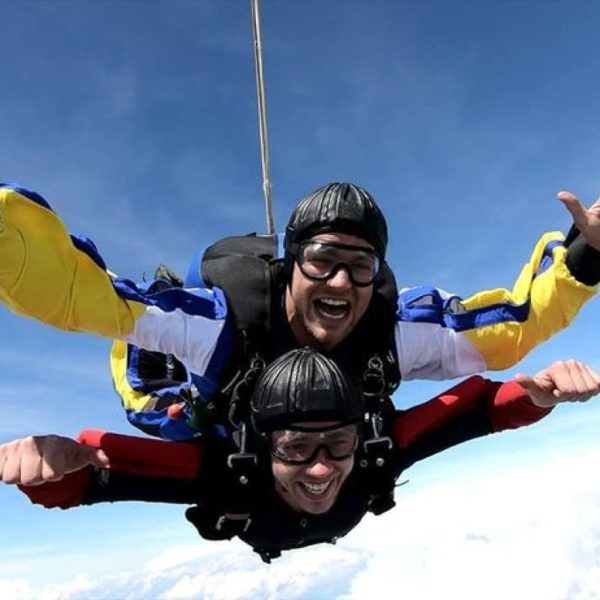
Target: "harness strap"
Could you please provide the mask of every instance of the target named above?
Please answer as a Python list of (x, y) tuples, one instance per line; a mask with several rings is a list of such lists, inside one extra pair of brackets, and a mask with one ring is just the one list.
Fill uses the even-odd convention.
[(257, 502), (258, 486), (257, 482), (258, 472), (258, 459), (256, 453), (247, 451), (246, 424), (242, 421), (233, 436), (239, 451), (227, 455), (227, 471), (225, 475), (227, 490), (225, 497), (225, 504), (222, 516), (226, 516), (230, 514), (244, 514), (251, 513)]
[(210, 541), (214, 541), (229, 540), (238, 535), (242, 534), (247, 530), (251, 523), (250, 515), (246, 514), (235, 514), (223, 513), (208, 506), (192, 506), (185, 511), (185, 517), (196, 529), (201, 537)]
[(376, 515), (382, 514), (395, 506), (394, 493), (396, 474), (393, 462), (393, 443), (390, 437), (386, 435), (381, 435), (381, 418), (375, 415), (371, 415), (371, 437), (364, 440), (362, 447), (363, 456), (358, 462), (360, 468), (365, 470), (366, 487), (369, 494), (368, 510)]
[(369, 424), (368, 433), (362, 446), (363, 457), (358, 461), (359, 466), (365, 470), (366, 487), (369, 494), (368, 510), (376, 515), (382, 514), (395, 506), (394, 493), (396, 474), (393, 462), (393, 441), (388, 435), (382, 435), (386, 409), (394, 407), (388, 394), (396, 384), (395, 380), (389, 383), (386, 377), (385, 362), (379, 355), (375, 354), (367, 360), (367, 366), (362, 379), (362, 387)]

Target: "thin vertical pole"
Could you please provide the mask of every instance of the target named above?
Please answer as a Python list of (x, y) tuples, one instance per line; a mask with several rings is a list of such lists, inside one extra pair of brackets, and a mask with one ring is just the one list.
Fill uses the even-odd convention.
[(262, 54), (262, 38), (260, 20), (260, 11), (259, 0), (251, 0), (253, 23), (254, 53), (255, 59), (256, 82), (258, 106), (259, 126), (263, 183), (263, 189), (265, 200), (267, 227), (268, 234), (275, 234), (273, 210), (272, 187), (270, 172), (269, 149), (266, 104), (263, 61)]

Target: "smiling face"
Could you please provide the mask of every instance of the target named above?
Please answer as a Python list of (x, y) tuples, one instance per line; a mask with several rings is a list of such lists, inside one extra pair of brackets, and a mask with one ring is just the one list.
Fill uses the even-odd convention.
[[(299, 344), (330, 350), (340, 343), (353, 329), (365, 313), (373, 295), (373, 285), (362, 287), (354, 285), (345, 269), (340, 269), (328, 280), (315, 281), (305, 276), (300, 269), (298, 264), (294, 263), (292, 281), (286, 292), (285, 305), (287, 317), (294, 335)], [(316, 241), (341, 244), (366, 248), (373, 248), (363, 239), (353, 235), (338, 233), (324, 233), (311, 238)]]
[[(295, 511), (313, 514), (322, 514), (328, 512), (336, 502), (342, 486), (352, 470), (354, 465), (354, 453), (341, 460), (334, 460), (324, 448), (320, 448), (312, 461), (306, 464), (290, 464), (272, 457), (272, 471), (274, 476), (276, 493)], [(335, 449), (341, 442), (334, 437), (338, 435), (334, 432), (330, 441), (331, 448)], [(331, 425), (331, 423), (314, 423), (310, 425), (316, 428)], [(286, 443), (286, 439), (272, 440), (272, 443)], [(302, 426), (307, 427), (307, 423)]]

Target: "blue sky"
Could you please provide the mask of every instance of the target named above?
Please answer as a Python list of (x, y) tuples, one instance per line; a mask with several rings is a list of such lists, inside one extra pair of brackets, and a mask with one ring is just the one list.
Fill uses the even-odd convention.
[[(511, 285), (541, 232), (567, 229), (571, 219), (555, 198), (557, 191), (569, 188), (590, 205), (600, 191), (600, 129), (597, 30), (600, 8), (585, 2), (510, 2), (286, 1), (262, 0), (263, 30), (276, 224), (281, 231), (297, 199), (330, 180), (351, 180), (371, 190), (385, 211), (391, 229), (390, 260), (401, 285), (432, 284), (465, 296), (482, 289)], [(91, 236), (113, 272), (139, 280), (161, 261), (184, 273), (195, 250), (223, 236), (265, 230), (259, 150), (249, 2), (238, 0), (148, 2), (26, 1), (1, 4), (0, 69), (4, 78), (0, 99), (0, 180), (17, 182), (44, 195), (73, 231)], [(1, 487), (0, 584), (15, 597), (102, 597), (94, 581), (128, 581), (130, 591), (139, 584), (124, 575), (172, 546), (196, 547), (210, 563), (221, 560), (229, 547), (198, 542), (178, 508), (119, 506), (59, 513), (33, 508), (11, 488)], [(3, 333), (0, 442), (32, 433), (55, 432), (70, 435), (90, 426), (131, 433), (109, 381), (106, 341), (54, 332), (0, 309), (0, 329)], [(537, 427), (468, 444), (410, 471), (411, 485), (399, 492), (423, 526), (422, 564), (438, 564), (430, 517), (419, 512), (419, 496), (425, 504), (456, 488), (487, 498), (477, 485), (477, 473), (504, 472), (516, 495), (533, 465), (571, 457), (568, 469), (574, 497), (554, 506), (567, 519), (573, 506), (584, 516), (572, 527), (597, 525), (597, 474), (577, 468), (579, 455), (596, 456), (600, 403), (562, 408)], [(596, 332), (600, 330), (600, 307), (595, 300), (570, 329), (533, 353), (518, 369), (533, 373), (558, 358), (577, 357), (600, 369)], [(290, 565), (310, 580), (316, 554), (301, 553), (275, 572), (262, 570), (249, 551), (239, 549), (240, 556), (271, 581), (256, 592), (266, 598)], [(523, 540), (524, 527), (505, 537), (495, 530), (491, 560), (506, 559), (517, 548), (548, 549), (543, 534)], [(599, 574), (582, 570), (598, 552), (571, 530), (578, 558), (573, 567), (581, 582)], [(402, 405), (414, 404), (440, 389), (438, 384), (409, 384), (395, 398)], [(171, 589), (185, 580), (193, 588), (194, 565), (147, 596), (180, 597)], [(331, 595), (352, 594), (340, 575), (316, 578)], [(335, 557), (351, 570), (360, 560), (350, 541)], [(562, 540), (557, 524), (539, 517), (535, 530)], [(466, 546), (448, 544), (457, 574), (468, 570), (458, 559)], [(403, 556), (407, 549), (397, 535), (388, 537), (384, 547)], [(504, 523), (491, 515), (474, 526), (476, 531)], [(375, 522), (363, 525), (356, 539), (367, 540)], [(387, 572), (374, 553), (369, 572)], [(298, 586), (300, 596), (315, 597), (315, 588)], [(415, 576), (413, 593), (431, 590)], [(398, 508), (398, 528), (412, 520)], [(518, 513), (538, 513), (534, 502)], [(547, 480), (566, 476), (560, 467)], [(220, 597), (204, 588), (204, 597)]]

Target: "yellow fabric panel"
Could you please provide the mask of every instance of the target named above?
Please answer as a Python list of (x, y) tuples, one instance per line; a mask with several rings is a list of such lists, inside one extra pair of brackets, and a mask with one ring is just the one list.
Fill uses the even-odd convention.
[(518, 362), (535, 347), (570, 324), (586, 302), (596, 294), (596, 287), (588, 286), (577, 281), (570, 273), (566, 265), (567, 250), (560, 245), (553, 250), (553, 264), (543, 273), (532, 281), (542, 259), (543, 251), (547, 244), (555, 240), (562, 241), (565, 237), (560, 233), (549, 233), (542, 237), (535, 248), (530, 261), (523, 269), (514, 285), (513, 290), (497, 289), (478, 293), (462, 302), (468, 311), (498, 304), (508, 303), (516, 305), (524, 304), (530, 296), (531, 302), (528, 320), (522, 323), (516, 322), (501, 323), (464, 332), (484, 356), (490, 370), (499, 370), (509, 368)]
[(151, 395), (142, 393), (135, 390), (131, 387), (127, 378), (127, 343), (119, 341), (115, 341), (111, 350), (110, 360), (113, 383), (117, 392), (121, 398), (123, 405), (126, 410), (132, 410), (136, 412), (142, 412), (153, 409), (155, 400)]
[(87, 332), (111, 338), (127, 335), (133, 331), (135, 320), (145, 312), (145, 305), (120, 298), (112, 285), (110, 275), (85, 254), (74, 247), (67, 230), (56, 214), (13, 190), (2, 188), (0, 194), (0, 298), (10, 309), (19, 314), (39, 320), (62, 330)]

